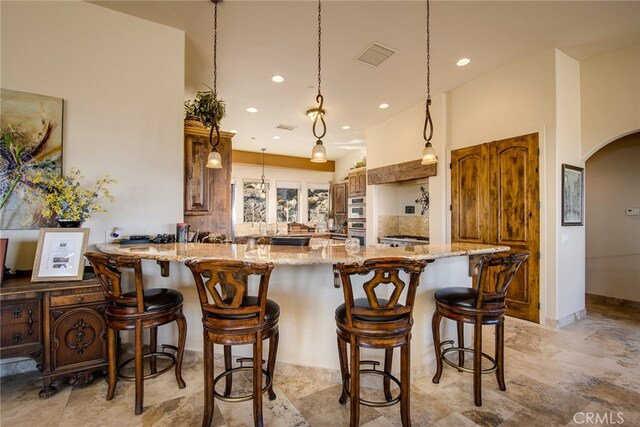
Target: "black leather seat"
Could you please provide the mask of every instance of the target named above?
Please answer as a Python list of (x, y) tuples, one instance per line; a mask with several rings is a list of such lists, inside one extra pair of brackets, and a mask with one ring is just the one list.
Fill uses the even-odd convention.
[[(269, 321), (272, 319), (278, 318), (280, 314), (280, 307), (276, 302), (270, 299), (266, 299), (266, 304), (264, 320)], [(255, 315), (250, 314), (214, 314), (208, 313), (209, 317), (217, 319), (238, 319), (249, 318)], [(255, 306), (259, 304), (258, 298), (254, 296), (245, 296), (240, 307)], [(230, 299), (224, 299), (225, 304), (229, 304), (233, 301)]]
[[(357, 314), (353, 314), (354, 319), (371, 322), (376, 322), (395, 321), (400, 319), (403, 317), (402, 313), (396, 316), (391, 315), (384, 318)], [(347, 321), (346, 312), (346, 305), (343, 303), (338, 306), (335, 311), (335, 317), (337, 321), (344, 323)], [(354, 307), (363, 308), (371, 308), (367, 298), (358, 298), (354, 300)], [(382, 306), (386, 306), (389, 302), (385, 299), (380, 299), (378, 303)], [(404, 307), (401, 305), (396, 303), (395, 308)]]
[(449, 305), (456, 305), (471, 308), (473, 308), (477, 295), (477, 291), (475, 288), (455, 287), (445, 288), (436, 291), (434, 297), (436, 301)]
[[(183, 301), (183, 296), (180, 292), (173, 289), (161, 288), (155, 288), (151, 289), (146, 289), (143, 291), (144, 297), (144, 307), (145, 311), (153, 311), (167, 309), (182, 305)], [(136, 291), (132, 292), (123, 293), (121, 297), (128, 298), (136, 298)], [(131, 304), (124, 304), (121, 302), (117, 302), (113, 304), (120, 307), (135, 307), (135, 303)]]

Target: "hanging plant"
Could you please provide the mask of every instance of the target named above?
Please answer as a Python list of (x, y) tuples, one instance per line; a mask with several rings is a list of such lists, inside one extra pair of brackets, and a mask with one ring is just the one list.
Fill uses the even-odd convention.
[(210, 89), (206, 91), (198, 91), (194, 99), (185, 101), (185, 120), (195, 120), (200, 122), (206, 127), (213, 127), (214, 119), (219, 127), (222, 118), (226, 117), (226, 107), (224, 101), (220, 99), (218, 99), (217, 94), (212, 88), (207, 85), (206, 86)]

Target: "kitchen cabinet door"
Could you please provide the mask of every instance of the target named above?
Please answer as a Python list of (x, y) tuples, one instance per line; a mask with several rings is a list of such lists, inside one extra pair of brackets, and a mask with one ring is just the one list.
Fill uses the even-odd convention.
[(535, 322), (539, 321), (539, 182), (538, 134), (531, 134), (452, 151), (451, 177), (452, 199), (452, 242), (468, 242), (510, 246), (512, 252), (530, 251), (531, 255), (520, 270), (509, 288), (507, 296), (507, 314)]
[(184, 212), (184, 221), (190, 225), (193, 230), (207, 231), (220, 233), (230, 236), (231, 228), (231, 198), (232, 134), (227, 132), (220, 132), (220, 142), (217, 147), (222, 159), (223, 168), (219, 169), (206, 168), (207, 158), (212, 149), (209, 140), (209, 130), (203, 127), (191, 126), (185, 126), (184, 141), (185, 145)]
[(347, 215), (347, 181), (343, 181), (332, 185), (331, 189), (332, 193), (332, 213), (335, 215)]

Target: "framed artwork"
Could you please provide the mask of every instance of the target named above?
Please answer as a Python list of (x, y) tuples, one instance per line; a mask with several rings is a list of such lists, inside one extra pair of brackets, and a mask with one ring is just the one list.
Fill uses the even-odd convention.
[(40, 232), (31, 280), (32, 282), (43, 281), (65, 281), (82, 280), (84, 271), (84, 261), (83, 254), (86, 248), (89, 234), (89, 228), (42, 228)]
[(582, 226), (584, 215), (584, 169), (579, 167), (573, 166), (566, 164), (562, 164), (562, 226)]
[(63, 102), (61, 98), (16, 91), (2, 88), (0, 92), (0, 225), (0, 229), (36, 229), (53, 225), (54, 221), (41, 217), (41, 197), (33, 181), (35, 173), (61, 175), (62, 169)]

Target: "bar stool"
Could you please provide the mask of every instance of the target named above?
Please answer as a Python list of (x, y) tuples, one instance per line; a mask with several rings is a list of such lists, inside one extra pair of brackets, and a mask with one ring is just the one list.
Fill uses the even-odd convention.
[[(144, 380), (158, 376), (175, 366), (175, 376), (180, 389), (187, 387), (181, 373), (187, 326), (182, 310), (183, 298), (181, 293), (173, 289), (161, 288), (143, 289), (141, 258), (129, 256), (117, 256), (88, 252), (83, 255), (91, 264), (101, 284), (106, 300), (105, 317), (107, 328), (108, 366), (108, 382), (107, 401), (113, 398), (118, 378), (135, 382), (135, 412), (138, 416), (143, 410)], [(135, 356), (117, 366), (118, 351), (116, 333), (121, 330), (135, 330)], [(157, 352), (157, 327), (174, 321), (177, 322), (179, 335), (178, 346), (161, 345), (162, 351)], [(125, 292), (122, 286), (122, 271), (129, 270), (134, 276), (135, 291)], [(150, 351), (144, 354), (143, 332), (144, 328), (150, 330)], [(122, 374), (123, 369), (133, 361), (135, 364), (135, 375), (131, 376)], [(168, 359), (170, 362), (163, 370), (157, 371), (157, 357)], [(150, 374), (144, 375), (144, 358), (150, 358)], [(173, 353), (163, 351), (171, 348)]]
[[(253, 399), (254, 426), (263, 426), (262, 395), (267, 390), (270, 400), (274, 400), (276, 396), (273, 390), (273, 377), (279, 336), (278, 325), (280, 310), (278, 304), (267, 298), (270, 275), (273, 268), (273, 263), (249, 263), (233, 260), (189, 260), (185, 263), (192, 271), (201, 303), (204, 334), (204, 357), (205, 407), (202, 425), (208, 427), (211, 423), (214, 412), (214, 397), (222, 401), (244, 401)], [(239, 371), (251, 371), (253, 375), (253, 392), (244, 396), (232, 397), (232, 375)], [(231, 345), (253, 344), (253, 356), (250, 360), (239, 358), (240, 367), (232, 368)], [(214, 379), (214, 344), (224, 345), (224, 356), (225, 370)], [(249, 276), (260, 276), (257, 296), (249, 296)], [(269, 351), (266, 371), (262, 367), (263, 363), (262, 356), (263, 342), (269, 339)], [(225, 389), (223, 394), (216, 392), (216, 384), (225, 377)], [(253, 366), (244, 366), (245, 361), (250, 361)], [(266, 379), (263, 386), (263, 373)]]
[[(449, 287), (438, 290), (435, 294), (436, 309), (432, 319), (432, 327), (437, 366), (437, 370), (432, 382), (439, 383), (443, 368), (443, 361), (461, 371), (474, 373), (473, 382), (474, 402), (476, 406), (481, 406), (481, 374), (495, 372), (500, 390), (506, 391), (504, 376), (504, 316), (506, 309), (506, 294), (509, 286), (522, 264), (529, 256), (528, 252), (505, 255), (487, 255), (482, 257), (478, 265), (478, 272), (473, 288), (461, 287)], [(496, 324), (495, 359), (482, 352), (482, 325)], [(440, 342), (440, 323), (443, 316), (457, 322), (458, 346), (454, 347), (452, 340)], [(472, 349), (464, 346), (463, 329), (464, 323), (474, 324), (474, 344)], [(473, 368), (464, 367), (464, 352), (473, 353)], [(458, 353), (458, 364), (446, 357), (451, 353)], [(491, 362), (491, 367), (482, 369), (482, 357)], [(443, 350), (446, 345), (450, 346)]]
[[(339, 401), (343, 406), (350, 397), (350, 426), (355, 427), (359, 422), (360, 404), (375, 407), (389, 406), (400, 402), (402, 426), (410, 426), (410, 343), (413, 321), (412, 312), (420, 276), (428, 261), (411, 260), (404, 258), (378, 258), (364, 261), (361, 265), (355, 263), (347, 264), (338, 262), (336, 269), (340, 276), (343, 287), (345, 303), (338, 306), (335, 311), (335, 317), (337, 328), (337, 341), (343, 388)], [(385, 400), (378, 402), (366, 400), (360, 397), (360, 373), (382, 375)], [(360, 361), (360, 348), (385, 349), (384, 371), (376, 369), (378, 361)], [(365, 276), (363, 288), (367, 298), (355, 298), (352, 283), (352, 276)], [(393, 351), (397, 346), (401, 348), (400, 379), (391, 374)], [(390, 388), (391, 380), (400, 387), (400, 392), (396, 399), (392, 397)], [(400, 278), (399, 272), (407, 273), (408, 283)], [(371, 364), (373, 369), (360, 369), (361, 364)], [(392, 293), (387, 301), (378, 295)], [(404, 303), (400, 304), (401, 296), (406, 287)], [(347, 343), (350, 347), (350, 364), (347, 357)]]

